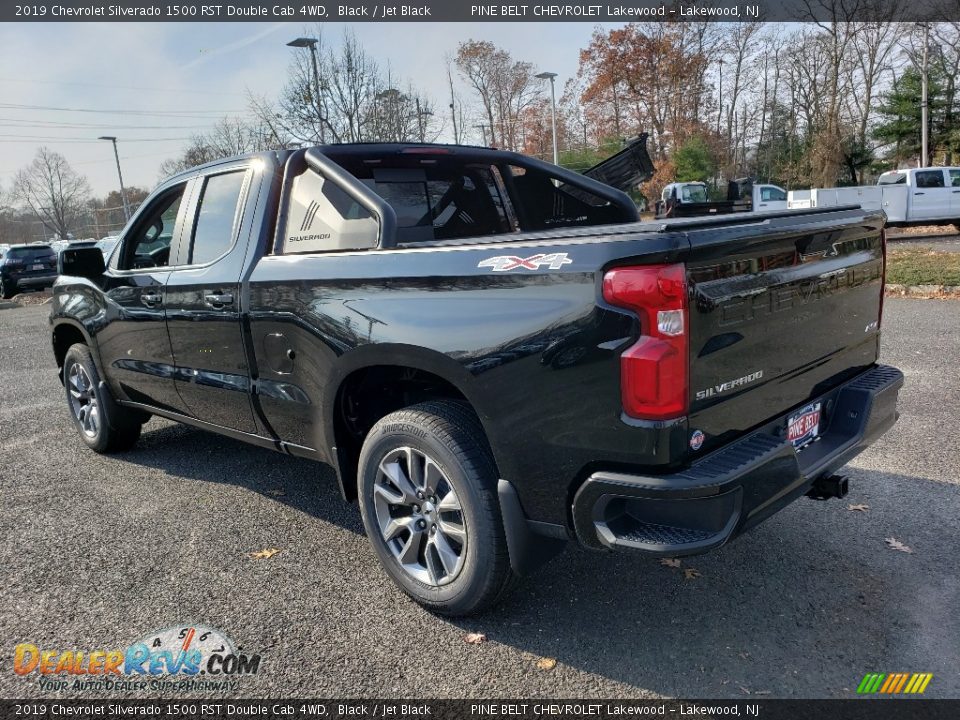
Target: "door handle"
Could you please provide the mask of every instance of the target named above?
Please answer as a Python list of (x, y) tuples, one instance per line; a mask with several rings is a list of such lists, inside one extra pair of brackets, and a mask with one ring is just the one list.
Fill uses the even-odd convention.
[(960, 194), (960, 190), (953, 190), (952, 193), (955, 194)]
[(214, 308), (220, 308), (233, 303), (233, 295), (230, 293), (209, 293), (204, 295), (205, 304)]
[(915, 196), (923, 195), (926, 193), (922, 192), (915, 192)]
[(153, 292), (143, 292), (140, 297), (141, 302), (148, 307), (152, 307), (161, 303), (162, 299), (161, 294)]

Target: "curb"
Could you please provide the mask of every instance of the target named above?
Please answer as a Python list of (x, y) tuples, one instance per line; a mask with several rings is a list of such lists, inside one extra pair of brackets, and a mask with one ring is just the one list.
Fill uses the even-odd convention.
[(12, 301), (0, 301), (0, 310), (11, 309), (22, 307), (20, 303)]
[(901, 284), (888, 284), (885, 287), (885, 295), (895, 297), (904, 297), (928, 299), (960, 299), (960, 286), (936, 285), (925, 285), (909, 286)]

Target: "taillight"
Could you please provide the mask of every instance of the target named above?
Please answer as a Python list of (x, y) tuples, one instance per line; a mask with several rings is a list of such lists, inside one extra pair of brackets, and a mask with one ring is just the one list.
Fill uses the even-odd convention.
[(635, 312), (640, 321), (641, 338), (621, 355), (621, 389), (623, 410), (629, 417), (651, 420), (667, 420), (687, 414), (689, 399), (688, 320), (686, 274), (683, 263), (644, 266), (617, 268), (606, 273), (603, 279), (603, 297), (609, 304)]
[(884, 302), (887, 267), (887, 243), (885, 229), (881, 229), (880, 237), (882, 252), (882, 269), (880, 297), (878, 319), (878, 330), (883, 322), (882, 321)]

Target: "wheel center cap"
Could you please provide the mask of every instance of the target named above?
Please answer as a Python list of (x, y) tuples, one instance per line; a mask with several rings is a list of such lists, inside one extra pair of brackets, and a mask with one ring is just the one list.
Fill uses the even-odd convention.
[(434, 519), (436, 513), (436, 509), (433, 503), (426, 501), (423, 506), (423, 514), (429, 518)]

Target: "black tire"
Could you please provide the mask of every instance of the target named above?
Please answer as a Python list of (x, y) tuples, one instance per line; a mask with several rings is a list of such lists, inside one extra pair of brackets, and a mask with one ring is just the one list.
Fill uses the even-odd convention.
[(4, 299), (9, 299), (15, 296), (17, 291), (16, 284), (12, 283), (8, 280), (0, 280), (0, 295)]
[[(409, 596), (432, 612), (452, 617), (479, 613), (497, 603), (514, 582), (496, 489), (498, 474), (479, 419), (467, 404), (455, 401), (429, 401), (389, 414), (376, 423), (365, 439), (359, 461), (359, 492), (361, 511), (366, 531), (379, 560), (389, 576)], [(402, 457), (421, 456), (433, 466), (428, 471), (425, 464), (421, 477), (431, 476), (423, 485), (411, 484), (429, 493), (421, 505), (391, 504), (375, 487), (378, 483), (394, 493), (398, 488), (380, 468), (392, 460), (414, 478), (418, 471), (411, 472)], [(398, 547), (414, 541), (413, 528), (423, 521), (427, 524), (417, 540), (417, 559), (405, 566), (400, 557), (412, 557)], [(398, 520), (411, 528), (390, 540), (382, 529), (384, 517), (392, 517), (396, 512)], [(447, 534), (452, 529), (463, 536), (456, 572), (446, 573), (447, 560), (457, 548), (457, 535)], [(443, 506), (457, 503), (458, 510), (443, 510)], [(445, 553), (437, 549), (443, 539)], [(428, 574), (426, 581), (415, 573)], [(440, 486), (429, 490), (427, 483)], [(435, 577), (446, 572), (442, 581)]]
[[(95, 452), (107, 453), (129, 450), (137, 441), (141, 433), (142, 417), (115, 404), (106, 388), (101, 389), (99, 374), (88, 347), (83, 344), (73, 344), (66, 354), (63, 367), (63, 381), (68, 407), (75, 426), (82, 441)], [(105, 406), (109, 409), (110, 423), (102, 410)]]

